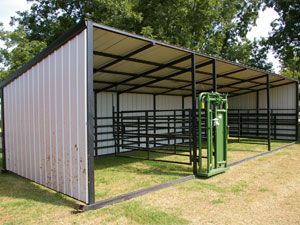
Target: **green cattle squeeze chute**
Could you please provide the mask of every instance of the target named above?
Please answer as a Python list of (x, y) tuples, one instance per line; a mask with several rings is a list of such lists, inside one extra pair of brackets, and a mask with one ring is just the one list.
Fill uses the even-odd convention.
[[(198, 176), (203, 177), (208, 177), (224, 172), (227, 168), (227, 154), (228, 132), (227, 109), (228, 109), (227, 96), (228, 95), (216, 93), (205, 93), (200, 93), (198, 100), (198, 141), (199, 159)], [(205, 125), (206, 132), (203, 133), (206, 134), (206, 150), (203, 146), (203, 141), (202, 126)], [(202, 114), (204, 108), (205, 114), (205, 118)]]

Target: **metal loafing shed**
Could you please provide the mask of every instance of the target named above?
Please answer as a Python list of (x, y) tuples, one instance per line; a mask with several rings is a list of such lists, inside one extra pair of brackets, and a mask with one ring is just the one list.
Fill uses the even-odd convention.
[[(229, 122), (231, 135), (241, 137), (262, 137), (268, 139), (269, 147), (272, 139), (283, 139), (296, 140), (298, 133), (297, 125), (298, 81), (265, 71), (185, 49), (95, 23), (87, 20), (78, 24), (60, 37), (43, 51), (1, 83), (2, 109), (3, 127), (4, 169), (20, 175), (59, 192), (63, 193), (90, 205), (95, 202), (94, 185), (94, 159), (96, 155), (109, 154), (123, 151), (116, 139), (116, 131), (111, 123), (123, 113), (166, 113), (170, 111), (191, 109), (191, 119), (192, 123), (191, 137), (193, 145), (193, 166), (196, 167), (197, 134), (196, 121), (197, 96), (202, 92), (218, 91), (229, 95)], [(152, 121), (152, 132), (156, 132), (159, 123)], [(246, 121), (254, 121), (248, 125)]]

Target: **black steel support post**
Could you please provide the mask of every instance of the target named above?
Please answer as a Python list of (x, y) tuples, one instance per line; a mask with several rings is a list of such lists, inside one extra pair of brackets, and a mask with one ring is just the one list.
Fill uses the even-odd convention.
[(148, 161), (150, 158), (150, 150), (149, 141), (149, 137), (148, 132), (149, 132), (148, 130), (149, 126), (148, 128), (149, 122), (149, 118), (148, 111), (146, 111), (145, 114), (145, 131), (146, 143), (147, 157)]
[(267, 135), (268, 141), (268, 151), (272, 150), (271, 149), (271, 126), (270, 109), (270, 89), (269, 74), (267, 74), (267, 102), (267, 133), (268, 137)]
[(86, 21), (87, 31), (87, 87), (87, 139), (88, 171), (88, 204), (93, 204), (95, 201), (94, 178), (94, 153), (95, 155), (94, 148), (95, 141), (94, 134), (94, 122), (95, 114), (94, 116), (95, 109), (94, 102), (93, 79), (93, 22), (89, 21)]
[(240, 111), (238, 108), (238, 143), (240, 143), (241, 131), (241, 123), (242, 119), (241, 118)]
[(259, 91), (257, 91), (256, 94), (256, 135), (258, 138), (259, 130)]
[(192, 131), (193, 155), (193, 174), (196, 175), (197, 175), (197, 133), (197, 129), (196, 106), (197, 95), (196, 84), (196, 76), (195, 78), (196, 72), (196, 68), (195, 55), (193, 52), (192, 56), (191, 61), (192, 66), (191, 67), (192, 93)]
[(212, 68), (213, 82), (213, 92), (217, 92), (217, 81), (216, 66), (216, 60), (214, 59), (212, 64)]
[[(185, 101), (185, 99), (183, 95), (182, 97), (182, 104), (181, 102), (182, 106), (182, 133), (184, 136), (185, 132), (185, 128), (184, 128), (186, 123), (185, 118), (185, 113), (184, 109), (185, 105), (184, 107)], [(184, 143), (184, 138), (182, 138), (182, 143)]]
[(296, 141), (300, 141), (299, 134), (299, 81), (297, 81), (296, 83), (295, 81), (296, 89)]
[(7, 171), (6, 164), (6, 156), (5, 139), (5, 131), (4, 114), (4, 95), (3, 88), (1, 88), (1, 94), (0, 92), (1, 96), (1, 129), (2, 145), (2, 161), (3, 159), (2, 168), (3, 166), (2, 171), (2, 172), (6, 172)]
[(117, 136), (116, 134), (117, 138), (117, 154), (120, 153), (120, 105), (119, 107), (120, 103), (120, 95), (121, 94), (117, 93), (117, 130), (116, 128)]
[[(153, 122), (154, 124), (153, 123), (154, 128), (153, 133), (156, 134), (156, 96), (154, 93), (153, 98)], [(154, 136), (153, 142), (154, 140), (153, 146), (156, 147), (156, 137)]]
[(95, 141), (94, 148), (95, 156), (98, 156), (98, 126), (97, 105), (97, 94), (98, 93), (94, 92), (94, 116), (95, 114), (94, 119), (94, 129)]

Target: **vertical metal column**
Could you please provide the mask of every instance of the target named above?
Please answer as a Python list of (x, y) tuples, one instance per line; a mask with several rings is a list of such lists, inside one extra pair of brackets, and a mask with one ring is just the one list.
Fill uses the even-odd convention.
[(193, 171), (194, 175), (197, 175), (197, 127), (196, 108), (197, 95), (196, 84), (196, 76), (195, 78), (196, 73), (196, 69), (195, 54), (193, 53), (192, 52), (191, 65), (192, 63), (191, 67), (192, 93), (192, 133), (193, 151)]
[(95, 156), (98, 156), (98, 122), (96, 121), (98, 121), (97, 117), (98, 119), (97, 110), (97, 94), (98, 93), (94, 92), (94, 109), (95, 107), (94, 114), (94, 129), (95, 141), (94, 148)]
[(117, 94), (117, 130), (116, 128), (117, 134), (117, 153), (120, 153), (120, 109), (119, 104), (120, 98), (119, 100), (120, 96), (119, 98), (120, 94), (118, 92)]
[(212, 66), (213, 83), (213, 92), (217, 92), (217, 81), (216, 66), (216, 61), (217, 60), (213, 59)]
[[(181, 102), (182, 106), (182, 125), (181, 123), (182, 127), (182, 133), (184, 136), (185, 132), (185, 128), (184, 128), (186, 123), (185, 118), (184, 104), (185, 100), (184, 96), (182, 96), (182, 104)], [(184, 145), (184, 138), (182, 138), (182, 142)]]
[(267, 74), (267, 133), (268, 137), (267, 135), (268, 141), (268, 151), (272, 150), (271, 149), (271, 128), (270, 111), (270, 89), (269, 74)]
[(259, 112), (259, 91), (257, 91), (256, 94), (256, 135), (258, 138), (259, 130), (259, 114), (258, 116)]
[(296, 84), (296, 136), (295, 140), (298, 141), (300, 140), (299, 137), (299, 81), (296, 81), (295, 86)]
[(1, 99), (1, 128), (2, 144), (2, 157), (3, 163), (2, 162), (3, 169), (2, 167), (2, 172), (6, 172), (7, 171), (6, 164), (6, 155), (5, 138), (5, 130), (4, 113), (4, 92), (2, 87), (0, 91), (1, 97), (0, 95)]
[(148, 130), (148, 126), (149, 120), (148, 122), (149, 117), (148, 112), (147, 110), (145, 113), (145, 130), (146, 142), (147, 158), (149, 161), (150, 157), (150, 152), (149, 139)]
[[(154, 128), (153, 133), (156, 134), (156, 94), (154, 94), (153, 97), (153, 120), (154, 126), (153, 126)], [(153, 140), (154, 142), (153, 146), (156, 147), (156, 138), (154, 134), (154, 140)]]
[(94, 120), (95, 116), (94, 113), (95, 109), (94, 102), (93, 79), (93, 26), (93, 22), (89, 21), (86, 21), (87, 31), (87, 67), (87, 76), (86, 80), (87, 86), (87, 138), (87, 144), (88, 166), (88, 204), (93, 204), (95, 201), (94, 178), (94, 153), (95, 155), (94, 148), (95, 141), (94, 134)]
[(238, 109), (238, 143), (240, 143), (241, 131), (242, 126), (241, 123), (242, 119), (241, 118), (240, 109)]

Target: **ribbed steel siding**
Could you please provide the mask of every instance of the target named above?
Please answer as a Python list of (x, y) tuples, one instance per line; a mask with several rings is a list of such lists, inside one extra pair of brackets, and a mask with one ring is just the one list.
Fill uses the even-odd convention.
[[(147, 94), (124, 93), (120, 95), (120, 111), (135, 110), (153, 110), (153, 95)], [(97, 117), (112, 117), (112, 111), (113, 105), (117, 109), (116, 102), (116, 93), (106, 92), (102, 92), (97, 94)], [(175, 96), (157, 95), (156, 98), (156, 109), (160, 110), (164, 110), (181, 109), (181, 96)], [(114, 147), (109, 147), (98, 150), (98, 154), (107, 154), (114, 153), (115, 149)], [(109, 134), (103, 134), (97, 136), (98, 140), (111, 139), (114, 137), (111, 133)], [(98, 125), (108, 125), (112, 124), (112, 120), (98, 120)], [(110, 141), (112, 142), (99, 143), (98, 146), (101, 147), (112, 145), (114, 145), (114, 141)], [(111, 132), (112, 128), (108, 127), (106, 128), (98, 129), (98, 132)]]
[(8, 170), (37, 182), (53, 189), (71, 196), (82, 201), (87, 202), (87, 135), (86, 122), (87, 122), (86, 101), (86, 32), (84, 31), (61, 47), (4, 88), (4, 96), (5, 106), (4, 111), (6, 128), (5, 126), (7, 161), (7, 166)]
[[(291, 84), (287, 85), (284, 85), (279, 87), (273, 88), (270, 89), (270, 105), (271, 109), (295, 109), (296, 95), (295, 84)], [(229, 108), (232, 109), (255, 109), (256, 107), (256, 93), (249, 93), (251, 94), (247, 94), (229, 98)], [(262, 90), (264, 91), (259, 91), (259, 108), (265, 108), (267, 107), (267, 103), (266, 90)]]
[(228, 98), (229, 109), (256, 109), (256, 92), (252, 93), (251, 93), (234, 97), (232, 97)]
[[(270, 106), (271, 110), (275, 113), (296, 113), (296, 91), (295, 84), (288, 84), (290, 85), (285, 85), (278, 87), (270, 89)], [(229, 109), (256, 109), (256, 93), (252, 93), (248, 94), (229, 98)], [(267, 109), (267, 101), (266, 90), (261, 90), (263, 91), (259, 91), (259, 109)], [(283, 131), (287, 135), (296, 135), (296, 125), (277, 125), (275, 129), (292, 129), (288, 131)], [(289, 140), (294, 140), (293, 136), (288, 137), (284, 136), (276, 135), (277, 139), (278, 138)], [(291, 119), (291, 116), (281, 116), (280, 119)], [(266, 126), (260, 125), (260, 128), (265, 129), (268, 127)], [(282, 110), (275, 110), (280, 109)]]
[[(113, 104), (116, 100), (116, 95), (115, 93), (107, 92), (102, 92), (97, 94), (97, 117), (112, 117), (113, 109)], [(109, 132), (109, 133), (97, 135), (97, 140), (112, 139), (113, 139), (113, 135), (112, 133), (113, 129), (112, 125), (113, 123), (112, 119), (99, 119), (98, 118), (97, 123), (98, 126), (103, 125), (107, 125), (110, 127), (98, 128), (97, 131), (100, 132)], [(98, 154), (107, 154), (114, 153), (115, 149), (114, 147), (105, 147), (114, 145), (115, 141), (108, 141), (106, 142), (98, 142), (98, 147), (100, 147), (103, 149), (99, 150), (98, 148)]]

